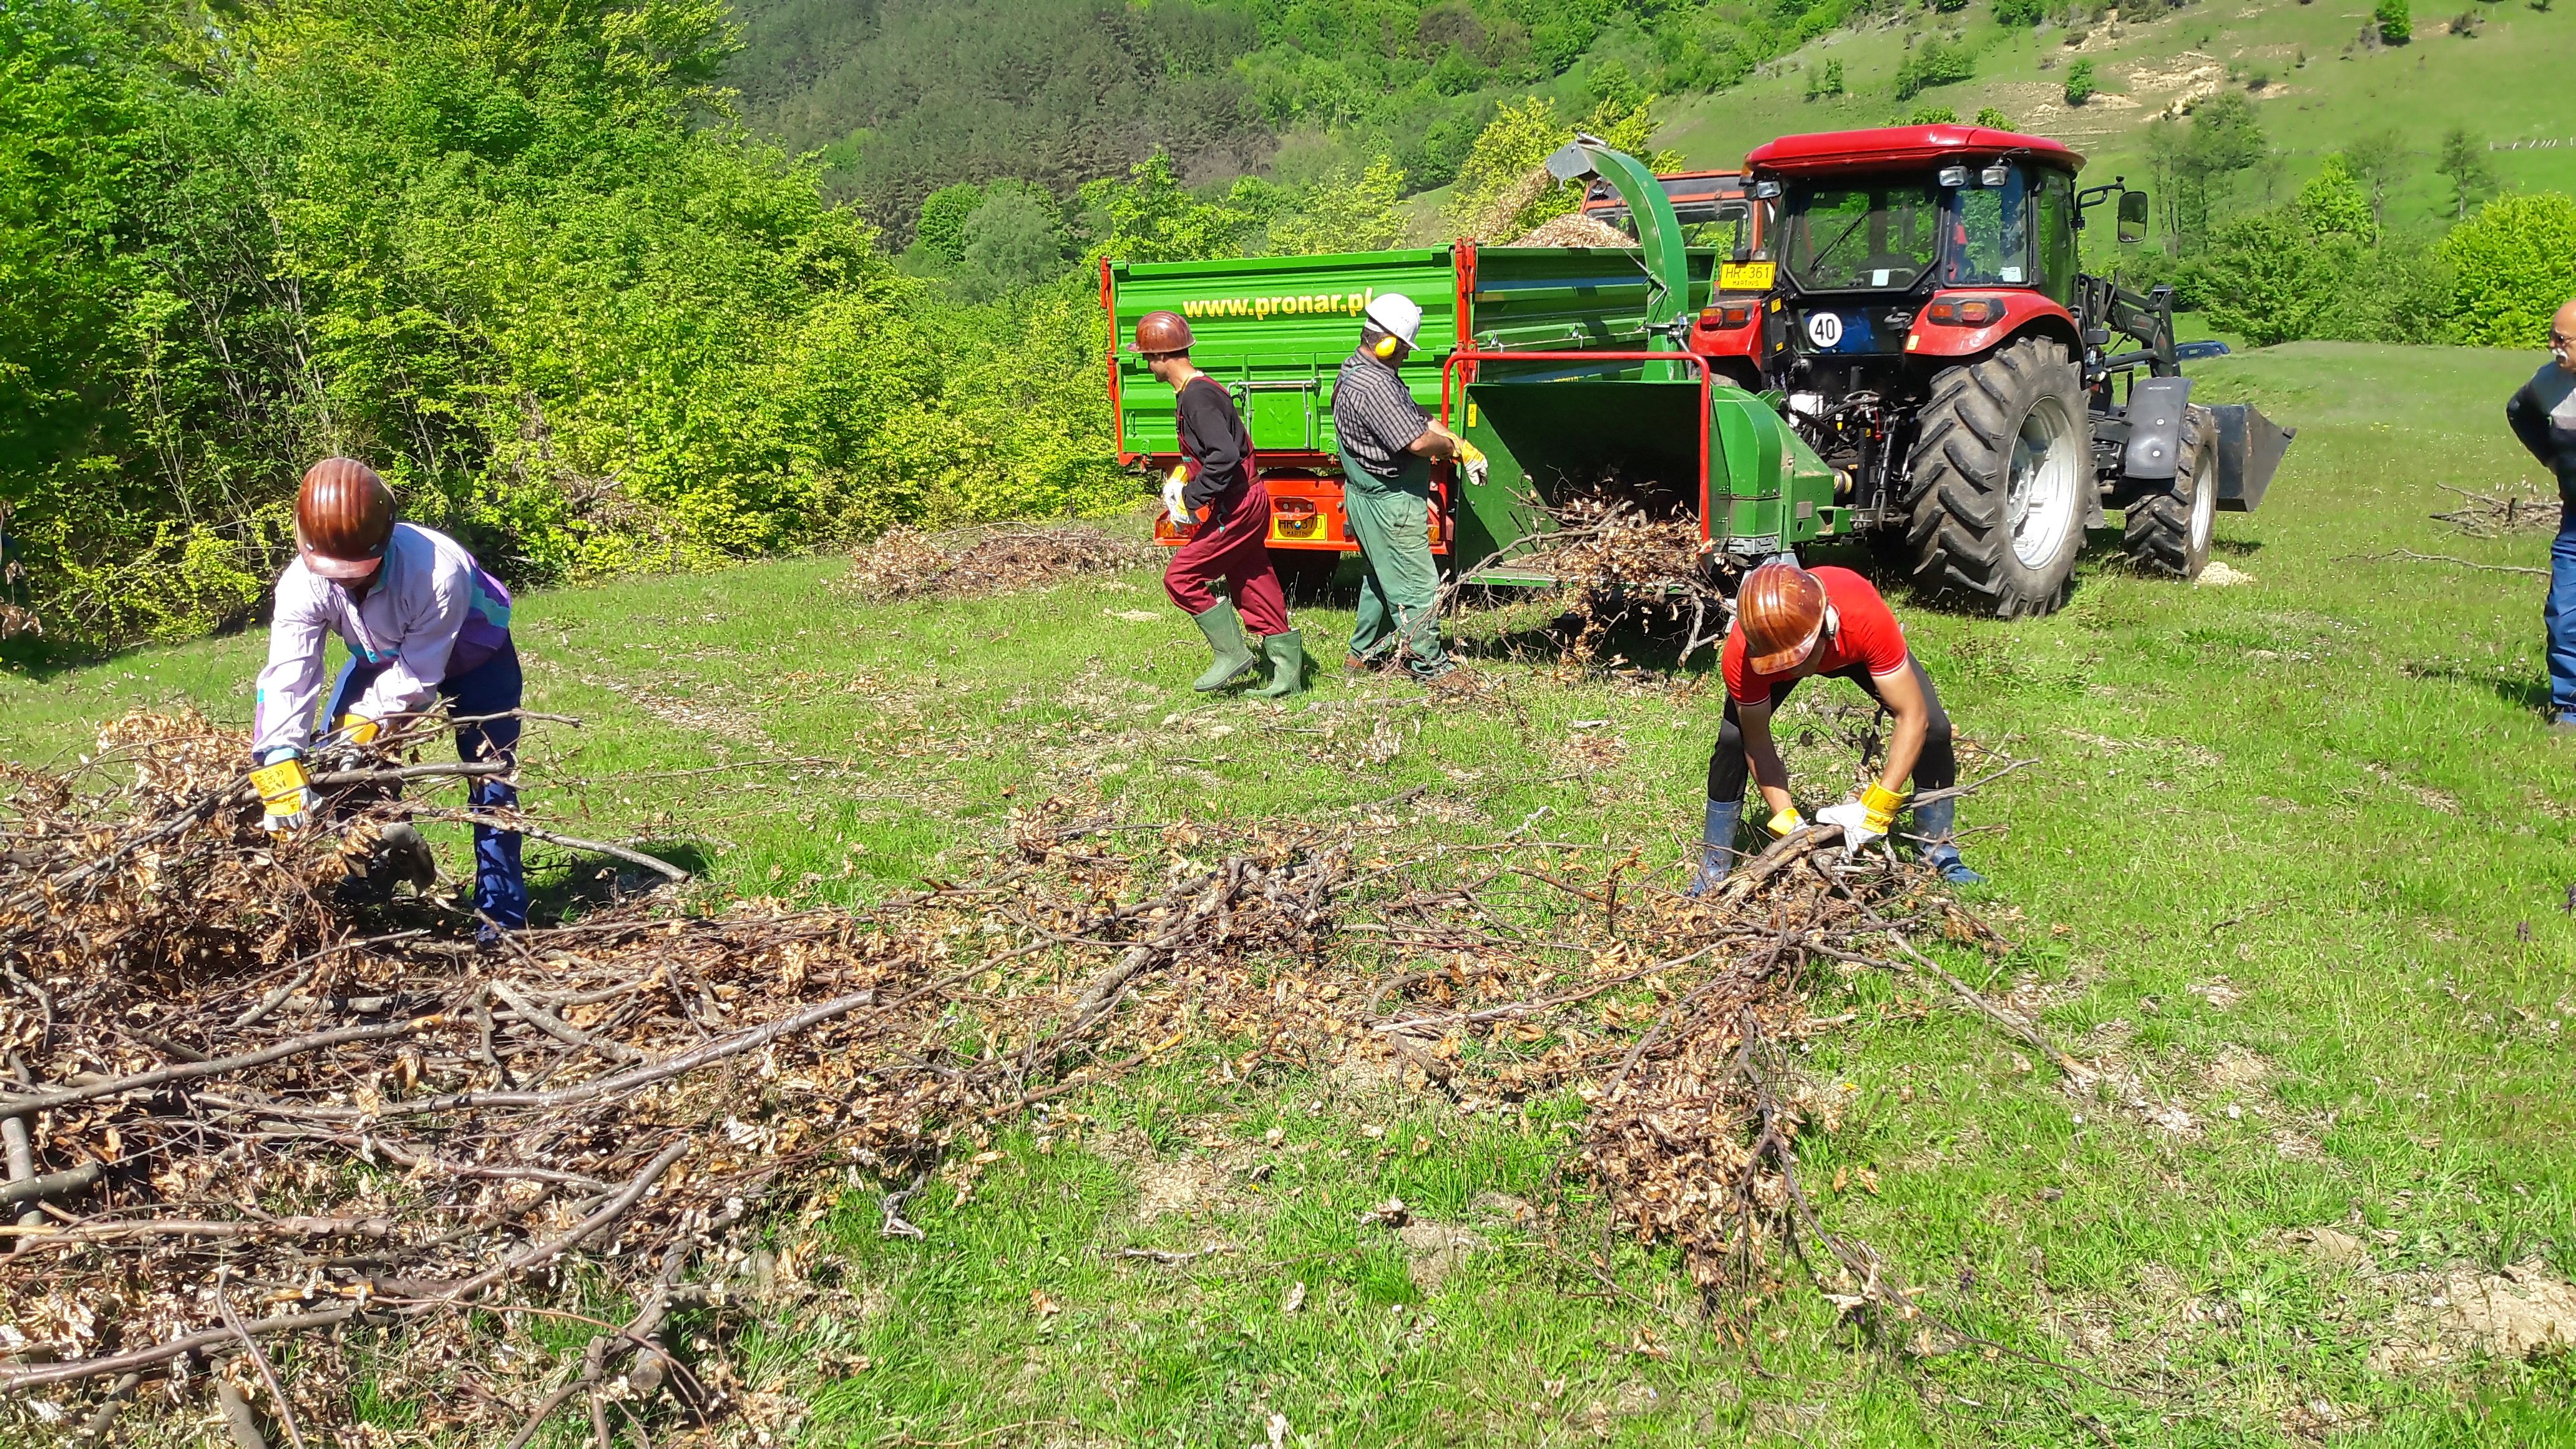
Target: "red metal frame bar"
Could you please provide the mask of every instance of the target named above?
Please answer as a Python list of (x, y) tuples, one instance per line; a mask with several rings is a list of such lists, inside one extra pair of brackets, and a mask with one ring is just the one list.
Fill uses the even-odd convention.
[(1124, 442), (1119, 356), (1120, 347), (1117, 328), (1110, 260), (1105, 255), (1100, 262), (1100, 294), (1107, 327), (1107, 364), (1109, 397), (1112, 407), (1114, 444), (1117, 460), (1122, 466), (1134, 463), (1139, 455), (1130, 454)]
[(1713, 375), (1709, 359), (1690, 352), (1598, 351), (1512, 352), (1483, 353), (1462, 348), (1443, 362), (1440, 421), (1447, 426), (1451, 413), (1453, 369), (1486, 361), (1649, 362), (1687, 361), (1696, 365), (1700, 374), (1698, 422), (1701, 542), (1710, 542), (1709, 510), (1710, 432)]

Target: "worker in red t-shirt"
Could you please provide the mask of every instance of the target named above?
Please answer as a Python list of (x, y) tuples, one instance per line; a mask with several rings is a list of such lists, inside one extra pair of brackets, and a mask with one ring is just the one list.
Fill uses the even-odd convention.
[[(1721, 660), (1727, 695), (1723, 723), (1708, 769), (1703, 861), (1688, 890), (1694, 896), (1714, 886), (1730, 872), (1748, 770), (1760, 788), (1771, 836), (1782, 837), (1805, 823), (1795, 808), (1769, 726), (1774, 711), (1800, 680), (1820, 674), (1850, 679), (1888, 710), (1896, 723), (1881, 778), (1856, 799), (1819, 811), (1817, 822), (1842, 826), (1849, 849), (1888, 834), (1907, 797), (1900, 789), (1909, 779), (1920, 790), (1940, 790), (1955, 785), (1957, 768), (1950, 723), (1931, 680), (1908, 652), (1901, 627), (1874, 587), (1851, 570), (1776, 562), (1756, 567), (1742, 583)], [(1914, 807), (1912, 835), (1944, 879), (1965, 884), (1983, 879), (1963, 863), (1952, 839), (1956, 800), (1947, 798)]]

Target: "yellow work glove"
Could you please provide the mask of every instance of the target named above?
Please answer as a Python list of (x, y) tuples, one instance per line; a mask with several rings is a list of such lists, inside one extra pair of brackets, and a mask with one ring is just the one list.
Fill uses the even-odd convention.
[(376, 741), (384, 730), (381, 722), (353, 713), (342, 715), (338, 725), (338, 733), (347, 743), (363, 747)]
[(1801, 828), (1807, 823), (1793, 804), (1783, 809), (1772, 816), (1766, 824), (1766, 829), (1775, 839), (1783, 838)]
[(1460, 463), (1472, 469), (1487, 463), (1487, 455), (1472, 443), (1461, 438), (1457, 443), (1456, 457)]
[(1883, 836), (1892, 829), (1895, 816), (1905, 805), (1909, 796), (1873, 784), (1864, 790), (1860, 800), (1866, 811), (1866, 822), (1871, 829)]
[(286, 753), (250, 773), (250, 782), (261, 797), (264, 808), (263, 827), (273, 835), (302, 829), (309, 821), (312, 808), (311, 780), (300, 758)]

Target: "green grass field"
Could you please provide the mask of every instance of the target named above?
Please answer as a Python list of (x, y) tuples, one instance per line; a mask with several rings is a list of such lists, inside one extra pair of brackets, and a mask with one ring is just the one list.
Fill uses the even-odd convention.
[[(1909, 42), (1930, 30), (1919, 10), (1883, 27), (1836, 31), (1731, 90), (1670, 101), (1656, 144), (1679, 149), (1693, 167), (1737, 166), (1748, 149), (1779, 134), (1881, 125), (1922, 106), (1947, 107), (1964, 120), (1991, 105), (2024, 129), (2064, 140), (2087, 155), (2087, 179), (2147, 185), (2146, 126), (2168, 106), (2222, 84), (2253, 96), (2278, 160), (2277, 170), (2239, 183), (2242, 203), (2286, 202), (2329, 154), (2365, 135), (2394, 130), (2412, 151), (2410, 174), (2389, 198), (2389, 221), (2403, 231), (2425, 231), (2451, 215), (2445, 181), (2432, 168), (2442, 136), (2456, 125), (2489, 143), (2556, 142), (2488, 153), (2500, 183), (2516, 189), (2576, 191), (2576, 131), (2563, 106), (2565, 62), (2576, 50), (2576, 13), (2464, 0), (2459, 8), (2482, 17), (2470, 36), (2443, 33), (2451, 15), (2427, 6), (2414, 14), (2415, 39), (2403, 47), (2364, 48), (2355, 42), (2370, 9), (2366, 5), (2207, 0), (2186, 6), (2124, 5), (2121, 20), (2089, 25), (2081, 47), (2069, 47), (2063, 26), (2037, 32), (1996, 26), (1982, 4), (1960, 14), (1970, 41), (1981, 48), (1976, 78), (1897, 103), (1892, 84)], [(2080, 108), (2063, 104), (2065, 77), (2077, 59), (2092, 60), (2105, 93)], [(1847, 95), (1805, 101), (1812, 73), (1833, 59), (1843, 63)]]
[[(1984, 751), (2038, 762), (1968, 803), (1981, 906), (2021, 948), (1971, 978), (2030, 1007), (2105, 1086), (2073, 1096), (1963, 1014), (1876, 982), (1816, 1008), (1853, 1019), (1815, 1042), (1812, 1066), (1860, 1088), (1851, 1123), (1806, 1160), (1830, 1222), (1888, 1253), (1939, 1311), (1999, 1346), (1917, 1359), (1854, 1345), (1804, 1287), (1761, 1304), (1749, 1346), (1714, 1336), (1670, 1257), (1622, 1249), (1613, 1299), (1590, 1276), (1589, 1195), (1559, 1170), (1580, 1102), (1461, 1117), (1439, 1099), (1332, 1075), (1245, 1086), (1188, 1056), (1005, 1133), (971, 1200), (917, 1199), (924, 1241), (879, 1238), (873, 1184), (811, 1224), (847, 1293), (768, 1309), (751, 1376), (809, 1402), (802, 1442), (819, 1445), (1264, 1444), (1275, 1413), (1287, 1444), (2497, 1445), (2576, 1442), (2576, 1360), (2489, 1356), (2453, 1335), (2428, 1364), (2387, 1360), (2443, 1309), (2417, 1302), (2510, 1263), (2561, 1280), (2576, 1268), (2576, 1099), (2568, 1063), (2576, 742), (2545, 729), (2538, 578), (2386, 557), (2394, 548), (2522, 569), (2544, 562), (2543, 536), (2473, 542), (2427, 520), (2448, 494), (2535, 476), (2499, 416), (2532, 355), (2306, 344), (2228, 359), (2200, 373), (2210, 396), (2253, 398), (2302, 432), (2261, 514), (2221, 516), (2219, 559), (2251, 581), (2198, 589), (2128, 575), (2097, 548), (2066, 611), (2015, 625), (1899, 608), (1962, 731)], [(518, 619), (535, 708), (582, 717), (532, 751), (565, 786), (531, 805), (683, 851), (741, 893), (866, 900), (998, 846), (1014, 806), (1095, 787), (1135, 821), (1378, 810), (1414, 838), (1491, 839), (1544, 808), (1560, 838), (1640, 846), (1678, 883), (1717, 709), (1704, 663), (1574, 682), (1500, 650), (1545, 604), (1467, 615), (1456, 628), (1511, 706), (1439, 704), (1406, 684), (1333, 678), (1348, 602), (1301, 610), (1325, 678), (1282, 708), (1190, 696), (1204, 650), (1148, 572), (979, 601), (868, 605), (834, 586), (841, 562), (817, 558), (528, 597)], [(242, 722), (258, 633), (0, 679), (0, 756), (68, 764), (106, 716), (185, 702)], [(1487, 1245), (1450, 1265), (1417, 1263), (1354, 1215), (1392, 1193)], [(592, 889), (591, 870), (537, 849), (550, 900)], [(1557, 1237), (1515, 1220), (1507, 1198), (1564, 1211)], [(1813, 748), (1798, 762), (1814, 797), (1844, 764)], [(1238, 1249), (1167, 1267), (1119, 1249)], [(1794, 713), (1851, 702), (1829, 686), (1800, 692)]]

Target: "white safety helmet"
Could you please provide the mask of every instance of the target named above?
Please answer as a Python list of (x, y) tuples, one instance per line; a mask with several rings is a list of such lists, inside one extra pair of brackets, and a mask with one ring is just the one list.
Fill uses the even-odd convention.
[(1363, 315), (1365, 320), (1380, 330), (1398, 339), (1407, 347), (1416, 346), (1424, 309), (1403, 293), (1390, 292), (1376, 296), (1366, 305)]

